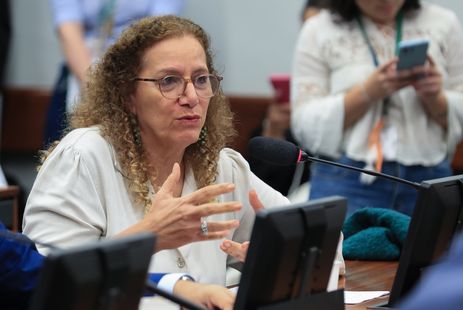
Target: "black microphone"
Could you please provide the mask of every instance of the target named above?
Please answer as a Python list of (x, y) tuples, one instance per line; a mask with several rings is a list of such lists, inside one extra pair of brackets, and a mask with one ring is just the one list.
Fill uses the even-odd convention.
[(248, 146), (249, 152), (252, 157), (273, 165), (287, 166), (306, 161), (318, 162), (329, 165), (340, 167), (374, 176), (391, 180), (411, 186), (417, 189), (421, 188), (421, 184), (400, 178), (375, 171), (342, 164), (339, 163), (310, 156), (294, 144), (288, 141), (259, 136), (251, 139)]

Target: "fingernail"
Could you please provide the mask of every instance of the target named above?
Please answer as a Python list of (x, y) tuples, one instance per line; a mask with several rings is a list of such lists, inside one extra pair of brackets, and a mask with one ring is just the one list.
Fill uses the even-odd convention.
[(232, 183), (228, 183), (230, 184), (227, 184), (226, 188), (229, 190), (231, 190), (235, 188), (235, 185)]

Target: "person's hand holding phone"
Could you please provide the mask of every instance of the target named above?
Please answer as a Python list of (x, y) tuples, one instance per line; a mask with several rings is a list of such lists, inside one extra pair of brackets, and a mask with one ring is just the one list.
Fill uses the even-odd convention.
[(280, 139), (284, 139), (286, 132), (290, 125), (290, 80), (291, 78), (289, 74), (272, 74), (269, 78), (274, 90), (274, 101), (268, 106), (266, 117), (263, 122), (263, 126), (262, 135), (268, 137)]
[(285, 138), (285, 131), (289, 128), (290, 124), (290, 117), (291, 109), (289, 103), (285, 104), (280, 103), (276, 102), (272, 102), (268, 107), (266, 117), (263, 124), (263, 128), (262, 135), (268, 137), (276, 138), (281, 139)]
[(396, 91), (406, 86), (411, 85), (427, 74), (425, 65), (427, 57), (427, 51), (429, 44), (429, 39), (417, 39), (407, 40), (399, 42), (399, 56), (393, 59), (380, 66), (367, 80), (363, 86), (372, 93), (367, 93), (375, 100), (379, 100), (391, 95)]
[(398, 59), (394, 58), (379, 66), (363, 83), (362, 87), (363, 87), (365, 92), (368, 97), (369, 101), (374, 102), (378, 101), (390, 96), (399, 89), (411, 85), (411, 80), (412, 72), (409, 70), (404, 70), (400, 72), (396, 70)]

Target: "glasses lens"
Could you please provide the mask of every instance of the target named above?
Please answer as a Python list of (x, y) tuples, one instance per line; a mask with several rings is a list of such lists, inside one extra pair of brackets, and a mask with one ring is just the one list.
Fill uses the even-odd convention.
[[(168, 99), (176, 99), (182, 96), (185, 91), (186, 87), (187, 80), (180, 76), (171, 75), (173, 76), (167, 76), (157, 81), (160, 90), (163, 96)], [(214, 96), (217, 92), (219, 88), (220, 80), (217, 76), (208, 74), (195, 77), (192, 82), (198, 96), (204, 98), (210, 98)]]
[(165, 97), (170, 99), (174, 99), (179, 97), (182, 94), (184, 86), (184, 79), (178, 76), (166, 76), (159, 81), (159, 86), (160, 90)]
[(195, 78), (194, 83), (195, 88), (198, 95), (199, 96), (204, 98), (208, 98), (213, 97), (216, 93), (219, 87), (219, 81), (217, 77), (213, 75), (202, 75)]

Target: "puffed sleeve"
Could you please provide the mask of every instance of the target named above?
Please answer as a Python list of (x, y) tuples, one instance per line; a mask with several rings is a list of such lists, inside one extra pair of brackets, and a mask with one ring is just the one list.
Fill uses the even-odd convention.
[(150, 14), (151, 16), (160, 15), (169, 15), (167, 14), (179, 15), (182, 11), (186, 2), (183, 0), (152, 0), (154, 1), (150, 1)]
[(448, 104), (448, 122), (447, 143), (449, 151), (449, 154), (453, 154), (456, 146), (461, 140), (463, 136), (463, 33), (461, 25), (458, 20), (457, 16), (449, 11), (451, 24), (450, 30), (447, 34), (447, 64), (445, 70), (447, 71), (448, 77), (445, 87), (445, 92)]
[[(92, 171), (95, 167), (90, 168), (84, 157), (78, 150), (71, 146), (62, 147), (58, 145), (41, 168), (31, 191), (25, 210), (23, 224), (24, 233), (34, 240), (60, 247), (65, 247), (98, 239), (106, 233), (106, 216), (103, 204), (97, 190), (99, 171)], [(42, 253), (47, 253), (48, 249), (38, 244), (38, 250)]]
[(321, 20), (317, 18), (316, 20), (310, 20), (304, 24), (297, 41), (293, 64), (291, 91), (291, 103), (292, 107), (291, 124), (292, 131), (297, 141), (306, 149), (316, 154), (335, 156), (339, 155), (343, 133), (344, 107), (343, 102), (345, 93), (330, 94), (330, 78), (331, 70), (322, 56), (322, 47), (317, 35)]
[(65, 22), (73, 21), (76, 22), (82, 22), (84, 18), (83, 8), (81, 2), (77, 0), (49, 0), (50, 5), (54, 24), (56, 26), (58, 26)]

